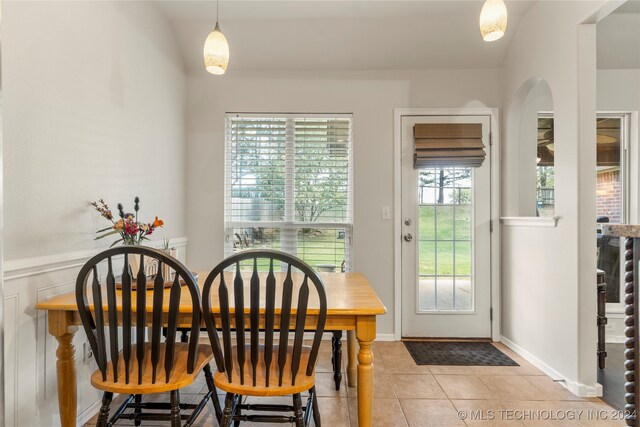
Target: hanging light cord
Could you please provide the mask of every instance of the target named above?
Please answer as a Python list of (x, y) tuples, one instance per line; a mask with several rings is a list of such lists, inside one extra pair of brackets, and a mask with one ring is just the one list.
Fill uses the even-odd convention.
[(219, 21), (219, 0), (216, 0), (216, 25)]

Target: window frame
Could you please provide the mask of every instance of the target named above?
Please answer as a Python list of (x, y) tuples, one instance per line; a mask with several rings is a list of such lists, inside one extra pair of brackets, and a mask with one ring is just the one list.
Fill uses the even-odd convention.
[[(632, 202), (630, 198), (631, 176), (633, 172), (631, 170), (631, 152), (630, 148), (631, 140), (631, 113), (625, 112), (602, 112), (598, 111), (596, 114), (596, 119), (605, 118), (621, 119), (620, 164), (620, 180), (622, 201), (621, 202), (621, 224), (628, 224), (631, 218), (631, 208)], [(624, 243), (624, 239), (620, 237), (620, 244), (621, 252), (620, 256), (619, 291), (620, 298), (618, 302), (606, 302), (606, 313), (616, 313), (623, 312), (625, 307), (624, 300), (625, 291), (623, 253)], [(607, 284), (610, 286), (614, 284)]]

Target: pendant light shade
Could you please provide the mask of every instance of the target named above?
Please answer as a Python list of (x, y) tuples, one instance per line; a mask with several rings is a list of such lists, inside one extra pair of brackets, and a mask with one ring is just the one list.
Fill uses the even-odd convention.
[(486, 41), (494, 41), (500, 39), (505, 34), (507, 26), (507, 9), (503, 0), (486, 0), (481, 11), (479, 23), (482, 37)]
[(216, 75), (220, 75), (224, 74), (227, 68), (229, 60), (229, 46), (226, 38), (220, 29), (218, 22), (216, 22), (215, 28), (208, 36), (205, 42), (203, 52), (205, 68), (207, 72)]

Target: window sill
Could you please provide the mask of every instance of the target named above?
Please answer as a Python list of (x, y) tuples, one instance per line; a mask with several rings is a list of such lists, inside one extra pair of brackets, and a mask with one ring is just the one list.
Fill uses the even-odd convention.
[(557, 224), (559, 219), (558, 215), (553, 217), (501, 217), (500, 220), (503, 225), (508, 226), (531, 227), (546, 227), (553, 228), (557, 227)]

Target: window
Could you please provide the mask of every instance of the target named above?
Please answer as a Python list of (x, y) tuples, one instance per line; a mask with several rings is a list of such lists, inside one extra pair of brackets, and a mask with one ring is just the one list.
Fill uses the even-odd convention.
[(279, 249), (298, 256), (315, 268), (321, 270), (341, 269), (348, 272), (351, 265), (352, 226), (352, 115), (308, 115), (292, 114), (248, 115), (228, 114), (226, 118), (225, 217), (225, 255), (246, 249), (268, 248)]
[(419, 175), (419, 273), (420, 279), (418, 312), (451, 310), (466, 311), (473, 309), (473, 228), (472, 224), (473, 216), (473, 175), (472, 168), (457, 168), (421, 169)]
[(554, 215), (555, 195), (554, 174), (555, 170), (554, 163), (555, 151), (554, 128), (554, 122), (553, 113), (538, 113), (537, 144), (536, 172), (536, 216), (547, 217)]
[(598, 113), (596, 141), (597, 152), (596, 177), (596, 210), (597, 232), (597, 268), (605, 271), (607, 284), (606, 299), (607, 303), (621, 303), (624, 295), (624, 250), (623, 239), (601, 235), (600, 228), (602, 223), (628, 223), (628, 169), (627, 150), (629, 138), (629, 122), (627, 114)]

